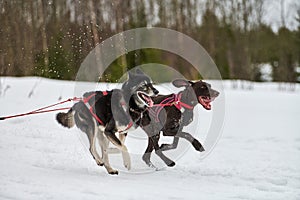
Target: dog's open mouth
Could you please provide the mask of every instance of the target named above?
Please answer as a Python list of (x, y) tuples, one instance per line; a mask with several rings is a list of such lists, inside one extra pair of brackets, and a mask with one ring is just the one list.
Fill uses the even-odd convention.
[(139, 91), (137, 91), (137, 95), (139, 98), (146, 106), (151, 107), (153, 106), (153, 101), (150, 96), (149, 97), (146, 93)]
[(198, 99), (199, 102), (205, 109), (210, 110), (211, 110), (211, 103), (215, 98), (216, 97), (203, 96), (199, 96)]

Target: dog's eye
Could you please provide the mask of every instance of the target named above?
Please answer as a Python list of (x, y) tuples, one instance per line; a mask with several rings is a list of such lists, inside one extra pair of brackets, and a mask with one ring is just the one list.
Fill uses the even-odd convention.
[(141, 83), (140, 86), (142, 88), (143, 88), (147, 86), (145, 83)]
[(201, 89), (206, 89), (207, 88), (204, 84), (203, 86), (202, 84)]
[(150, 87), (151, 85), (151, 83), (145, 83), (141, 85), (144, 87)]

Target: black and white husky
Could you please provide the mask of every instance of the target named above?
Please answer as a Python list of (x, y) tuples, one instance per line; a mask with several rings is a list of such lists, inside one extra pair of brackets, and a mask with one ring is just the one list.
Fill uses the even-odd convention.
[[(74, 104), (70, 110), (66, 113), (58, 113), (57, 120), (63, 126), (70, 128), (76, 124), (77, 127), (87, 135), (90, 146), (89, 150), (98, 165), (104, 165), (109, 174), (118, 174), (118, 171), (114, 169), (110, 166), (108, 156), (109, 147), (109, 142), (112, 142), (122, 153), (124, 166), (129, 170), (131, 166), (130, 156), (124, 142), (126, 135), (125, 131), (127, 132), (138, 127), (132, 120), (129, 113), (129, 102), (142, 111), (153, 104), (152, 100), (149, 96), (157, 95), (158, 91), (153, 87), (151, 79), (140, 70), (138, 69), (135, 73), (131, 72), (128, 73), (128, 80), (123, 84), (122, 89), (114, 89), (110, 91), (102, 91), (88, 92), (84, 94), (82, 100)], [(97, 138), (102, 152), (102, 156), (101, 158), (97, 152), (95, 145)], [(119, 137), (118, 139), (114, 133), (119, 132)]]

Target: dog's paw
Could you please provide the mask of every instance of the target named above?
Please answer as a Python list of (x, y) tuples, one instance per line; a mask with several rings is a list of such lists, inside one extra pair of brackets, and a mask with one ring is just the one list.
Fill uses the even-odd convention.
[(167, 164), (168, 167), (172, 167), (176, 165), (177, 164), (173, 161)]
[(131, 164), (129, 163), (123, 163), (125, 168), (128, 170), (132, 169), (131, 168)]
[(148, 157), (148, 155), (147, 157), (145, 153), (142, 159), (143, 159), (143, 160), (146, 164), (147, 165), (152, 168), (156, 168), (154, 164), (153, 166), (153, 164)]
[(100, 161), (96, 161), (97, 165), (99, 166), (103, 166), (104, 164), (104, 163)]
[(150, 161), (147, 163), (146, 163), (149, 167), (155, 169), (157, 172), (158, 170), (158, 168)]
[(203, 146), (198, 150), (201, 152), (205, 151), (205, 150)]
[(194, 145), (195, 150), (202, 152), (205, 151), (204, 147), (202, 145), (199, 141), (195, 139), (192, 143), (193, 147)]
[(110, 170), (107, 172), (111, 175), (118, 175), (118, 171), (116, 170), (112, 170), (114, 169)]
[(142, 160), (148, 165), (150, 162), (151, 164), (150, 157), (150, 153), (146, 153), (142, 156)]

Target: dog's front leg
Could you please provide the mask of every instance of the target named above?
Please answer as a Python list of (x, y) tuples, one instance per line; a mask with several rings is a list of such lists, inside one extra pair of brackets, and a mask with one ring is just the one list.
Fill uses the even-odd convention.
[(201, 143), (190, 134), (185, 132), (179, 132), (175, 135), (178, 137), (184, 138), (185, 139), (189, 141), (193, 146), (196, 150), (201, 152), (205, 151), (205, 150)]
[[(131, 161), (130, 156), (128, 151), (122, 151), (123, 165), (124, 163), (125, 169), (126, 167), (129, 171), (131, 168)], [(120, 132), (119, 137), (119, 138), (122, 144), (125, 146), (125, 141), (127, 134), (128, 133), (121, 134)]]
[(148, 137), (148, 145), (145, 151), (145, 152), (142, 157), (143, 161), (150, 167), (155, 167), (150, 160), (151, 155), (151, 151), (152, 152), (154, 148), (152, 143), (152, 139), (151, 141), (150, 137)]
[(115, 122), (114, 120), (110, 120), (107, 125), (104, 131), (104, 133), (108, 140), (113, 143), (116, 147), (122, 151), (126, 150), (127, 152), (127, 149), (122, 143), (116, 136), (115, 133), (116, 133), (116, 129)]
[(154, 149), (155, 149), (155, 153), (164, 161), (167, 166), (171, 167), (175, 166), (175, 162), (170, 159), (163, 154), (161, 149), (160, 148), (158, 143), (159, 135), (153, 135), (155, 136), (151, 136), (150, 139), (152, 140)]

